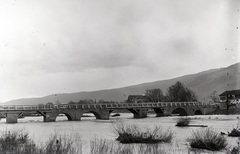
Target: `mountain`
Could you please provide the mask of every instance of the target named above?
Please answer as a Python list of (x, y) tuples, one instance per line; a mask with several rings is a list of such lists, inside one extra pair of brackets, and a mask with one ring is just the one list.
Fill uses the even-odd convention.
[(198, 100), (202, 102), (207, 101), (208, 96), (214, 91), (217, 91), (217, 95), (227, 90), (240, 89), (240, 63), (238, 63), (225, 68), (214, 69), (202, 72), (195, 74), (187, 75), (168, 80), (164, 80), (146, 83), (120, 88), (103, 90), (86, 92), (56, 94), (38, 98), (26, 98), (14, 100), (4, 103), (7, 105), (29, 105), (44, 104), (50, 102), (57, 103), (55, 102), (66, 103), (70, 101), (78, 101), (81, 99), (94, 99), (98, 100), (100, 99), (112, 101), (123, 101), (127, 100), (128, 95), (137, 94), (144, 94), (146, 89), (160, 88), (164, 91), (166, 91), (168, 87), (174, 84), (178, 81), (182, 82), (186, 86), (194, 91), (198, 95)]

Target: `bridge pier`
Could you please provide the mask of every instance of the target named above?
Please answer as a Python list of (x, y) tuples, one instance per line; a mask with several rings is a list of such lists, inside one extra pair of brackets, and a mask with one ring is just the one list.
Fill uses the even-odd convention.
[(164, 109), (158, 108), (154, 108), (155, 114), (156, 112), (156, 117), (163, 117), (164, 115)]
[(165, 116), (164, 113), (156, 113), (156, 117), (161, 117)]
[(6, 116), (6, 123), (17, 123), (18, 121), (18, 117), (20, 117), (22, 113), (7, 113)]
[(43, 118), (44, 116), (44, 122), (55, 122), (56, 120), (57, 115), (56, 115), (52, 113), (44, 113)]
[(110, 114), (108, 110), (101, 110), (100, 114), (101, 112), (100, 119), (101, 120), (109, 120), (109, 118)]
[(170, 109), (169, 108), (165, 108), (163, 111), (164, 116), (170, 116), (171, 114)]
[(148, 109), (135, 109), (134, 112), (131, 112), (134, 114), (134, 118), (146, 118), (147, 117)]

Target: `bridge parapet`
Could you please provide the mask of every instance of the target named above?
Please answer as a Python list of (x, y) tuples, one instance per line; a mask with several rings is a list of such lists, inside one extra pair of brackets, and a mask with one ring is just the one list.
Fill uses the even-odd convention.
[(92, 104), (69, 104), (51, 105), (53, 106), (45, 105), (40, 105), (42, 106), (36, 105), (24, 105), (12, 106), (14, 105), (8, 106), (0, 106), (0, 111), (13, 110), (44, 110), (63, 109), (103, 109), (122, 108), (135, 108), (133, 107), (142, 108), (151, 108), (158, 107), (177, 106), (211, 106), (211, 104), (204, 104), (200, 102), (146, 102), (144, 103), (114, 103), (108, 104), (110, 103)]
[(133, 107), (142, 108), (151, 108), (158, 107), (177, 106), (181, 107), (194, 106), (206, 106), (204, 107), (217, 106), (214, 104), (209, 104), (198, 102), (146, 102), (144, 103), (114, 103), (108, 104), (110, 103), (100, 104), (63, 104), (50, 106), (48, 105), (44, 105), (40, 106), (36, 105), (32, 105), (24, 106), (25, 105), (17, 106), (12, 106), (14, 105), (8, 106), (0, 106), (0, 111), (9, 110), (44, 110), (63, 109), (103, 109), (122, 108), (135, 108)]
[(22, 105), (20, 106), (0, 106), (0, 111), (4, 111), (8, 110), (12, 111), (10, 110), (50, 110), (54, 108), (49, 106), (45, 105), (47, 106), (42, 106), (40, 107), (35, 105), (31, 105), (27, 106)]

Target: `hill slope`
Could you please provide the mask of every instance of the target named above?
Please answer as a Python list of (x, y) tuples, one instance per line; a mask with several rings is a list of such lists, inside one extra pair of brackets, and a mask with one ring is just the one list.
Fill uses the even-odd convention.
[(219, 69), (214, 69), (202, 72), (195, 74), (188, 75), (172, 79), (152, 82), (120, 88), (114, 89), (96, 91), (88, 92), (84, 92), (60, 94), (51, 95), (39, 98), (29, 98), (14, 100), (4, 103), (7, 105), (31, 105), (50, 102), (54, 103), (58, 101), (61, 103), (67, 103), (70, 101), (78, 101), (81, 99), (94, 99), (98, 100), (100, 99), (116, 101), (123, 101), (127, 99), (128, 95), (135, 94), (144, 94), (146, 89), (160, 88), (164, 91), (166, 91), (168, 87), (174, 84), (178, 81), (182, 82), (189, 88), (196, 92), (199, 101), (204, 102), (211, 93), (216, 90), (218, 94), (222, 93), (226, 90), (240, 89), (240, 63), (237, 63), (228, 67)]

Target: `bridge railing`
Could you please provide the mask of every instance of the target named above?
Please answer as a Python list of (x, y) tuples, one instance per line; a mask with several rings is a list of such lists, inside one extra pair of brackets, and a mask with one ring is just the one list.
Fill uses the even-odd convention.
[(0, 106), (0, 111), (11, 110), (49, 110), (53, 109), (53, 106), (43, 105), (44, 106), (30, 105), (27, 106), (23, 105), (19, 105), (15, 106)]
[(192, 103), (186, 102), (148, 102), (144, 103), (122, 103), (104, 104), (71, 104), (70, 106), (68, 105), (62, 105), (57, 108), (63, 109), (72, 108), (72, 109), (79, 108), (83, 109), (98, 108), (103, 109), (120, 108), (144, 108), (144, 107), (148, 108), (152, 107), (153, 108), (161, 107), (172, 106), (201, 106), (202, 104), (198, 102), (190, 102)]
[(99, 103), (91, 104), (69, 104), (49, 105), (30, 105), (24, 106), (26, 105), (22, 105), (12, 106), (14, 105), (8, 106), (0, 106), (0, 111), (9, 110), (43, 110), (62, 109), (108, 109), (135, 108), (154, 108), (172, 106), (179, 107), (198, 106), (202, 106), (209, 107), (215, 105), (213, 104), (209, 104), (198, 102), (146, 102), (144, 103), (105, 103), (97, 104)]

